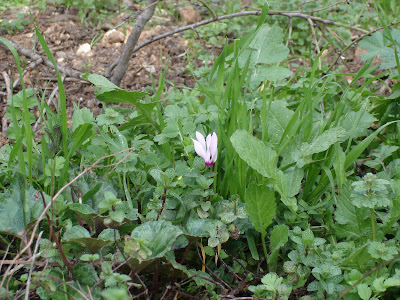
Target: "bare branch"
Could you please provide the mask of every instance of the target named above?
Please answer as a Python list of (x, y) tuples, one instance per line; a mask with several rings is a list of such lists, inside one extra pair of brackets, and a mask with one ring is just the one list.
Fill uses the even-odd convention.
[[(136, 52), (140, 49), (152, 43), (169, 36), (188, 30), (192, 30), (197, 27), (209, 24), (210, 23), (233, 18), (245, 16), (256, 15), (260, 15), (262, 11), (245, 11), (236, 13), (215, 17), (182, 27), (176, 29), (153, 38), (135, 47), (132, 53)], [(306, 20), (310, 19), (315, 22), (320, 22), (325, 24), (353, 29), (364, 33), (369, 32), (359, 27), (354, 27), (349, 25), (336, 22), (327, 19), (323, 19), (319, 17), (313, 16), (298, 12), (271, 11), (268, 12), (269, 15), (278, 15), (285, 16), (289, 18), (297, 17), (302, 18)]]
[(131, 57), (136, 44), (146, 23), (150, 20), (154, 13), (156, 5), (154, 4), (158, 3), (158, 0), (147, 0), (146, 5), (147, 8), (139, 15), (132, 31), (128, 38), (127, 42), (119, 59), (116, 68), (112, 77), (111, 76), (111, 80), (115, 85), (120, 85), (121, 81), (125, 74), (128, 67), (128, 64)]
[[(17, 51), (18, 53), (30, 58), (35, 61), (39, 61), (48, 67), (52, 69), (54, 69), (54, 67), (50, 60), (46, 58), (42, 58), (40, 55), (33, 52), (12, 41), (8, 40), (7, 40)], [(71, 69), (66, 68), (61, 66), (57, 66), (60, 72), (66, 74), (67, 76), (77, 78), (88, 82), (88, 80), (84, 78), (81, 78), (82, 73), (78, 71)], [(0, 45), (4, 45), (1, 42)]]

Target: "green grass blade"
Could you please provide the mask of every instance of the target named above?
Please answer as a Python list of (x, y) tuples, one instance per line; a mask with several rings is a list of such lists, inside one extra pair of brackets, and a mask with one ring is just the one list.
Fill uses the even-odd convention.
[(59, 70), (55, 60), (47, 45), (43, 36), (35, 25), (35, 32), (41, 45), (47, 56), (53, 65), (55, 69), (57, 74), (57, 78), (59, 93), (59, 106), (58, 108), (61, 113), (61, 121), (62, 143), (62, 148), (65, 156), (68, 152), (68, 126), (67, 122), (66, 101), (66, 97), (64, 88)]
[[(28, 162), (28, 173), (30, 184), (32, 181), (32, 175), (33, 155), (32, 151), (33, 147), (33, 142), (32, 131), (30, 126), (29, 115), (29, 110), (28, 106), (27, 101), (26, 91), (23, 79), (21, 66), (19, 56), (17, 52), (13, 46), (4, 38), (0, 37), (0, 41), (4, 43), (9, 49), (12, 53), (16, 62), (17, 68), (19, 75), (22, 89), (23, 101), (23, 118), (25, 130), (26, 143)], [(22, 174), (25, 174), (25, 162), (23, 153), (22, 142), (23, 131), (19, 128), (17, 120), (14, 111), (13, 114), (13, 122), (16, 135), (16, 139), (21, 142), (14, 145), (15, 148), (17, 145), (18, 161), (20, 170)]]

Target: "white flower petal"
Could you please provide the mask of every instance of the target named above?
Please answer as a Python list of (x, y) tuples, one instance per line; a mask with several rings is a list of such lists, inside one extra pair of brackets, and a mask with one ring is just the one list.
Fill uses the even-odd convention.
[(204, 149), (206, 149), (206, 142), (204, 137), (200, 132), (196, 131), (196, 137), (197, 141), (201, 144)]
[(194, 148), (196, 153), (205, 160), (207, 159), (206, 151), (205, 147), (203, 147), (201, 143), (198, 141), (194, 139), (192, 139), (194, 144)]
[(206, 138), (206, 143), (207, 149), (210, 149), (211, 141), (212, 137), (211, 139), (211, 134), (208, 134)]
[(216, 134), (214, 131), (211, 137), (211, 144), (209, 145), (210, 149), (211, 156), (212, 162), (215, 162), (217, 158), (218, 154), (218, 150), (217, 147), (218, 143), (218, 139)]

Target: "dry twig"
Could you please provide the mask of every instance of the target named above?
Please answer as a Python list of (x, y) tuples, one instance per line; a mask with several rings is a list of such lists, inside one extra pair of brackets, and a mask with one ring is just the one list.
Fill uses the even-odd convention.
[(25, 297), (25, 300), (29, 300), (29, 291), (30, 287), (33, 268), (35, 261), (36, 255), (39, 249), (39, 245), (43, 232), (42, 230), (39, 234), (37, 239), (36, 242), (34, 250), (34, 254), (31, 261), (31, 264), (27, 281)]
[[(43, 58), (39, 55), (23, 47), (17, 43), (9, 40), (7, 40), (16, 50), (19, 54), (23, 55), (30, 58), (35, 61), (37, 61), (41, 60), (41, 63), (52, 69), (54, 69), (54, 67), (52, 63), (49, 59), (45, 58)], [(61, 66), (57, 66), (60, 72), (66, 74), (67, 76), (77, 78), (88, 82), (88, 80), (84, 78), (81, 78), (81, 73), (78, 71), (71, 69), (66, 68)], [(0, 43), (1, 46), (4, 43)]]

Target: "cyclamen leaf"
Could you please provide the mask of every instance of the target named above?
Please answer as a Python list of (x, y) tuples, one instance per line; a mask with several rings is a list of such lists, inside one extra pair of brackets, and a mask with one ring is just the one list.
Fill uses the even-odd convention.
[(63, 236), (63, 239), (67, 241), (76, 239), (81, 238), (90, 238), (90, 234), (87, 229), (84, 228), (78, 225), (76, 225), (66, 230), (66, 231)]
[[(26, 186), (24, 176), (17, 174), (14, 178), (13, 182), (4, 194), (0, 194), (0, 232), (20, 237), (25, 235), (25, 231), (27, 226), (38, 218), (43, 209), (43, 204), (42, 199), (38, 197), (35, 189)], [(50, 201), (49, 196), (45, 195), (46, 203)]]
[(255, 183), (251, 183), (246, 191), (245, 200), (245, 208), (254, 227), (265, 238), (267, 228), (271, 223), (276, 214), (276, 205), (274, 192), (264, 185), (259, 186)]
[(142, 224), (135, 228), (132, 232), (132, 237), (137, 240), (143, 242), (146, 246), (151, 251), (151, 255), (146, 259), (152, 259), (164, 256), (166, 252), (170, 251), (172, 245), (177, 238), (184, 232), (178, 227), (171, 224), (173, 223), (166, 221), (153, 221)]

